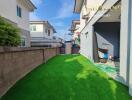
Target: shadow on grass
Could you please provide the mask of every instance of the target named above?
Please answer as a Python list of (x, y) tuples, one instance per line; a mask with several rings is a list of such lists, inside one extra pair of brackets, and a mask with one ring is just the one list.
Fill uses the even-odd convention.
[(43, 64), (34, 70), (21, 80), (14, 85), (1, 100), (132, 100), (132, 97), (128, 96), (128, 88), (121, 84), (116, 82), (110, 78), (103, 72), (98, 69), (88, 60), (82, 56), (78, 55), (64, 55), (62, 56), (58, 56), (50, 60), (45, 64)]

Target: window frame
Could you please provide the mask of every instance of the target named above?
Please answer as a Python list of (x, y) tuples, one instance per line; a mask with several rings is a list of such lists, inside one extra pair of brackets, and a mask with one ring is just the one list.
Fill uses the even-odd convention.
[(35, 25), (31, 25), (30, 28), (31, 33), (32, 32), (36, 32), (37, 30), (36, 26)]
[(22, 8), (21, 7), (17, 5), (17, 16), (21, 18), (22, 18)]
[(49, 29), (48, 31), (48, 36), (52, 35), (51, 34), (51, 31)]
[(25, 37), (21, 37), (20, 47), (26, 47), (26, 38)]

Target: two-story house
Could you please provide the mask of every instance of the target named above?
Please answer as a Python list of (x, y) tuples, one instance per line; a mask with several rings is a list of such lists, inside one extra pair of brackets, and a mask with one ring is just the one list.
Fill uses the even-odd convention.
[(47, 21), (30, 21), (30, 26), (31, 40), (31, 46), (36, 47), (53, 47), (60, 46), (60, 40), (58, 40), (54, 39), (54, 33), (56, 33), (56, 31), (52, 25)]
[(14, 25), (16, 25), (19, 29), (20, 27), (21, 33), (20, 31), (21, 39), (21, 46), (26, 47), (30, 47), (30, 37), (29, 22), (29, 13), (34, 11), (35, 8), (36, 10), (36, 8), (33, 3), (29, 0), (0, 0), (0, 16), (4, 17), (5, 19), (6, 20)]
[(98, 62), (103, 57), (101, 53), (99, 52), (106, 52), (107, 50), (107, 57), (106, 55), (104, 56), (108, 59), (112, 59), (112, 61), (116, 61), (120, 64), (118, 64), (119, 70), (120, 81), (128, 86), (129, 86), (129, 91), (132, 96), (132, 1), (130, 0), (75, 0), (74, 12), (76, 13), (80, 13), (80, 22), (81, 42), (81, 51), (80, 49), (81, 54), (95, 62)]
[(79, 42), (80, 36), (80, 20), (73, 20), (72, 22), (71, 29), (70, 30), (73, 35), (72, 36), (72, 37), (75, 42), (75, 44), (81, 44), (79, 43), (80, 41)]

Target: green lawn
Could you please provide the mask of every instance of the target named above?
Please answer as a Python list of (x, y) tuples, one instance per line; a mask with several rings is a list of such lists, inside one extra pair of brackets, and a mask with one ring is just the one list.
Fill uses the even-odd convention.
[(3, 96), (1, 100), (132, 100), (132, 96), (131, 98), (128, 93), (128, 88), (121, 84), (115, 81), (114, 81), (110, 78), (103, 72), (99, 69), (98, 69), (88, 60), (82, 56), (80, 55), (61, 55), (63, 56), (58, 56), (50, 60), (45, 64), (40, 65), (39, 67), (34, 70), (25, 77), (16, 83), (5, 96)]

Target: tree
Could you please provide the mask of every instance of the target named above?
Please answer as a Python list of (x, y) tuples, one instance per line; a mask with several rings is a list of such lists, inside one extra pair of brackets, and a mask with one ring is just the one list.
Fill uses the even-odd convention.
[(20, 32), (19, 28), (18, 28), (14, 26), (8, 22), (3, 19), (5, 18), (0, 17), (0, 46), (16, 46), (20, 45), (20, 40), (21, 40), (19, 32)]

